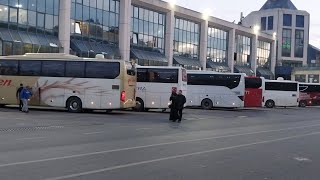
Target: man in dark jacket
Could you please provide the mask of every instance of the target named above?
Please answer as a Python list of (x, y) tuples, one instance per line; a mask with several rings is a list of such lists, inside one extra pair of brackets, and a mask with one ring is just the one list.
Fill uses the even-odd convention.
[(19, 102), (19, 110), (22, 111), (23, 103), (20, 97), (21, 91), (22, 91), (24, 87), (23, 88), (23, 84), (20, 84), (20, 86), (17, 91), (16, 93), (16, 97)]
[(186, 102), (186, 97), (182, 94), (182, 90), (179, 90), (177, 97), (177, 101), (178, 117), (178, 122), (180, 123), (182, 119), (182, 117), (184, 106)]
[(169, 120), (175, 122), (178, 118), (177, 100), (177, 95), (176, 91), (173, 90), (171, 95), (170, 98), (171, 104), (169, 105), (170, 111), (170, 115)]

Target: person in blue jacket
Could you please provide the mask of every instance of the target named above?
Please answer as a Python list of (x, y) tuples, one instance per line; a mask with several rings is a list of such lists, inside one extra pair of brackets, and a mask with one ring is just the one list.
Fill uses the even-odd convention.
[(32, 96), (32, 92), (30, 91), (30, 87), (28, 86), (24, 88), (23, 88), (20, 94), (20, 99), (21, 99), (23, 103), (22, 112), (28, 113), (29, 112), (28, 105), (28, 101), (31, 97)]

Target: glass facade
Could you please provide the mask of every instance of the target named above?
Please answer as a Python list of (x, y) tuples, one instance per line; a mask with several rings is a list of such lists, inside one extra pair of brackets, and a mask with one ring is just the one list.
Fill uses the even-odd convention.
[(264, 31), (267, 29), (267, 17), (261, 17), (261, 30)]
[(284, 14), (283, 17), (283, 26), (292, 26), (292, 15), (290, 14)]
[(242, 66), (250, 66), (251, 45), (251, 38), (241, 35), (236, 35), (236, 46), (235, 61), (235, 65)]
[(257, 63), (258, 67), (266, 68), (268, 69), (270, 68), (271, 56), (271, 44), (267, 42), (262, 41), (258, 41), (257, 54)]
[(210, 61), (217, 63), (227, 64), (227, 48), (228, 36), (228, 32), (218, 29), (211, 27), (209, 27), (208, 30), (208, 36), (207, 55), (207, 60)]
[(295, 30), (295, 57), (302, 58), (303, 58), (304, 54), (303, 52), (304, 48), (304, 30)]
[(59, 0), (0, 0), (0, 29), (2, 37), (1, 46), (1, 55), (16, 55), (33, 52), (59, 52), (59, 42), (57, 39), (59, 28)]
[(274, 27), (273, 21), (274, 23), (274, 17), (273, 16), (269, 16), (268, 19), (268, 30), (273, 30), (273, 25)]
[(142, 7), (132, 6), (131, 25), (131, 37), (130, 35), (131, 42), (131, 47), (137, 48), (150, 51), (155, 51), (164, 54), (165, 48), (165, 21), (166, 17), (164, 13), (154, 11), (143, 8)]
[(282, 36), (282, 56), (285, 57), (291, 57), (291, 46), (292, 42), (291, 44), (292, 30), (290, 29), (283, 29)]
[(119, 24), (120, 4), (119, 0), (72, 0), (71, 13), (71, 35), (72, 39), (84, 40), (84, 44), (89, 51), (94, 46), (89, 43), (105, 43), (113, 46), (117, 46), (119, 41)]
[(305, 24), (304, 26), (305, 22), (304, 17), (303, 15), (297, 15), (296, 18), (296, 27), (299, 27), (304, 28)]
[(200, 25), (197, 23), (187, 20), (181, 18), (175, 17), (174, 39), (174, 54), (180, 56), (182, 56), (194, 59), (199, 59), (199, 55), (200, 31)]

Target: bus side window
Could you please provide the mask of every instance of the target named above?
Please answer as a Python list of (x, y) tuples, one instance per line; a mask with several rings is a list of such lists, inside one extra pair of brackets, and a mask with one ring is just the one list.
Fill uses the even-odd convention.
[(17, 75), (18, 71), (18, 61), (12, 60), (3, 60), (1, 61), (0, 62), (0, 75)]

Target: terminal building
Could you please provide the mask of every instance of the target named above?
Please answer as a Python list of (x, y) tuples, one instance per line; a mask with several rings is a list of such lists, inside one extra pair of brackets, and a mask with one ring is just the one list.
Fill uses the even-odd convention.
[[(291, 26), (285, 27), (291, 30), (282, 35), (282, 27), (278, 26), (276, 14), (269, 7), (263, 8), (266, 24), (260, 28), (260, 22), (254, 22), (249, 26), (245, 26), (254, 15), (250, 15), (244, 20), (242, 25), (212, 17), (207, 14), (194, 11), (160, 0), (0, 0), (0, 55), (13, 55), (31, 52), (60, 52), (73, 54), (83, 57), (92, 57), (102, 53), (111, 58), (116, 58), (135, 62), (140, 65), (155, 66), (182, 66), (188, 69), (201, 69), (222, 72), (240, 72), (249, 75), (262, 76), (268, 78), (273, 78), (276, 71), (276, 65), (280, 67), (284, 64), (292, 63), (301, 64), (308, 63), (306, 59), (308, 39), (309, 15), (305, 12), (301, 12), (300, 17), (289, 10), (284, 14), (291, 14)], [(280, 44), (282, 38), (286, 38), (286, 47), (277, 46), (277, 40)], [(271, 22), (270, 16), (273, 16), (274, 24), (270, 31), (265, 30), (271, 26), (266, 22)], [(301, 34), (298, 39), (294, 39), (296, 33)], [(277, 55), (277, 49), (285, 51)], [(272, 33), (277, 31), (277, 37)], [(295, 25), (297, 20), (299, 24)]]
[[(319, 58), (319, 49), (309, 44), (310, 18), (310, 14), (307, 12), (302, 10), (298, 10), (296, 6), (289, 0), (267, 0), (267, 2), (263, 5), (259, 11), (255, 11), (251, 13), (242, 20), (242, 25), (249, 27), (259, 24), (261, 28), (261, 31), (276, 36), (277, 43), (276, 68), (275, 73), (276, 77), (283, 77), (284, 79), (299, 80), (307, 80), (307, 82), (319, 82), (318, 78), (312, 78), (314, 77), (318, 77), (320, 73), (316, 76), (314, 70), (320, 68), (314, 68), (320, 65)], [(311, 78), (307, 78), (309, 73)], [(310, 70), (312, 72), (305, 73)], [(297, 76), (294, 74), (297, 73)]]

